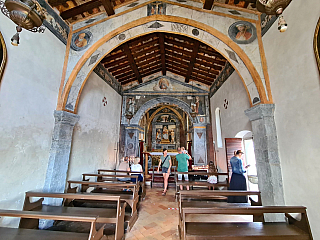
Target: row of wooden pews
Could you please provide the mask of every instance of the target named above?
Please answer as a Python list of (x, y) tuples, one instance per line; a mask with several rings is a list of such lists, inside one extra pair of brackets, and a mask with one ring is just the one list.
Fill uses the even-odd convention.
[[(179, 198), (179, 224), (178, 228), (181, 239), (221, 239), (225, 240), (244, 239), (286, 239), (290, 240), (301, 239), (313, 239), (310, 228), (305, 207), (298, 206), (261, 206), (261, 201), (260, 192), (248, 191), (222, 191), (196, 190), (194, 191), (180, 191)], [(251, 203), (228, 203), (223, 200), (230, 196), (248, 196)], [(257, 196), (257, 201), (254, 201), (250, 196)], [(298, 214), (300, 218), (295, 218), (293, 214)], [(265, 221), (268, 217), (274, 221)]]
[[(136, 183), (120, 181), (116, 178), (129, 177), (124, 174), (132, 172), (99, 169), (98, 174), (92, 174), (86, 173), (82, 175), (82, 181), (68, 181), (66, 193), (26, 192), (23, 211), (9, 210), (0, 210), (0, 217), (16, 217), (20, 218), (19, 229), (0, 227), (0, 239), (13, 240), (32, 240), (30, 239), (59, 240), (65, 239), (72, 240), (104, 240), (108, 239), (104, 234), (106, 226), (114, 233), (114, 239), (118, 240), (124, 238), (125, 224), (127, 232), (131, 229), (138, 217), (137, 210), (139, 199), (143, 199), (145, 195), (145, 188), (142, 183), (138, 182), (138, 176), (129, 176), (136, 179)], [(39, 220), (41, 219), (54, 221), (54, 225), (45, 230), (39, 230)], [(101, 174), (102, 171), (111, 174)], [(138, 191), (141, 185), (140, 197)], [(48, 203), (54, 203), (49, 205)]]

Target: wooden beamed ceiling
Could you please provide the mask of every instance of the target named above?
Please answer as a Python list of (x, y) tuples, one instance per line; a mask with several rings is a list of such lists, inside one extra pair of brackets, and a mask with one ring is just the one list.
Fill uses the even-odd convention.
[[(61, 17), (68, 22), (71, 23), (94, 14), (105, 11), (108, 16), (114, 15), (115, 13), (114, 9), (119, 6), (126, 4), (133, 3), (132, 0), (48, 0), (48, 3), (59, 12)], [(214, 2), (222, 3), (239, 7), (252, 9), (255, 10), (255, 6), (256, 0), (203, 0), (203, 8), (206, 9), (211, 10)]]
[(106, 56), (101, 62), (104, 67), (123, 85), (136, 81), (142, 84), (142, 78), (160, 72), (164, 75), (169, 71), (180, 76), (184, 77), (187, 83), (191, 80), (197, 81), (209, 86), (213, 83), (224, 67), (227, 60), (219, 53), (212, 48), (196, 40), (184, 36), (168, 33), (152, 33), (129, 41), (121, 45)]

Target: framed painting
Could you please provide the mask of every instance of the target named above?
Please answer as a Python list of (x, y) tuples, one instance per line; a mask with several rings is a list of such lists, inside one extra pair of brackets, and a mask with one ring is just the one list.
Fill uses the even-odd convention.
[(240, 21), (233, 23), (229, 28), (228, 33), (230, 38), (235, 42), (239, 44), (248, 44), (252, 42), (256, 39), (256, 29), (253, 24), (250, 23), (245, 21)]
[(319, 72), (320, 74), (320, 17), (316, 26), (314, 37), (314, 50), (316, 59)]
[(7, 51), (4, 39), (0, 31), (0, 83), (2, 78), (2, 77), (6, 63), (7, 59)]

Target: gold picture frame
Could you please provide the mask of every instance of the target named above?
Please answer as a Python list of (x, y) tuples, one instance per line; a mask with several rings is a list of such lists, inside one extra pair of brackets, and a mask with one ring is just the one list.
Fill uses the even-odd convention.
[(0, 83), (4, 72), (4, 71), (7, 59), (7, 51), (5, 42), (3, 37), (1, 33), (0, 31)]
[(314, 50), (316, 59), (319, 72), (320, 74), (320, 17), (316, 26), (314, 37), (314, 41), (313, 46), (314, 44)]

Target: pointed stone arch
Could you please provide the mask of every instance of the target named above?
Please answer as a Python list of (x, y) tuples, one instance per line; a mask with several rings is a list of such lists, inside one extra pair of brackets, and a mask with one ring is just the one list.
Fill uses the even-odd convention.
[[(82, 90), (89, 76), (98, 63), (110, 52), (117, 47), (125, 42), (137, 37), (154, 32), (169, 32), (184, 35), (200, 41), (208, 45), (213, 48), (225, 57), (235, 69), (238, 73), (243, 82), (245, 88), (247, 92), (251, 106), (260, 103), (269, 103), (265, 89), (261, 77), (250, 59), (240, 47), (228, 37), (212, 27), (196, 21), (180, 17), (160, 15), (155, 15), (142, 18), (124, 25), (113, 31), (107, 34), (91, 46), (82, 56), (71, 73), (65, 85), (61, 98), (58, 103), (58, 109), (62, 109), (67, 111), (76, 113), (79, 100)], [(162, 29), (156, 29), (151, 27), (155, 21), (164, 26), (169, 26)], [(121, 41), (116, 37), (121, 34), (125, 34), (131, 36), (125, 40)], [(196, 28), (200, 33), (197, 37), (192, 34), (191, 28)], [(187, 27), (185, 28), (169, 28), (174, 24)], [(190, 28), (182, 32), (179, 30)]]

